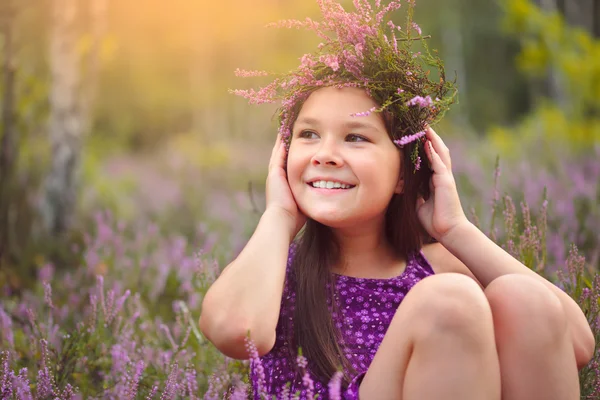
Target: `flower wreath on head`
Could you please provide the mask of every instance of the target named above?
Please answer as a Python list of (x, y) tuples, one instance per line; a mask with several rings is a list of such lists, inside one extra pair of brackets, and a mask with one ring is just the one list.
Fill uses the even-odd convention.
[[(417, 142), (410, 156), (416, 171), (420, 169), (419, 146), (423, 146), (426, 126), (439, 121), (452, 103), (457, 93), (455, 82), (446, 81), (443, 62), (431, 54), (425, 40), (431, 36), (423, 36), (420, 28), (413, 20), (415, 0), (407, 0), (407, 22), (405, 30), (390, 21), (385, 22), (387, 14), (400, 8), (403, 0), (392, 0), (385, 6), (381, 0), (375, 0), (374, 8), (368, 0), (353, 0), (356, 12), (348, 12), (334, 0), (316, 0), (324, 17), (321, 22), (307, 18), (303, 21), (295, 20), (283, 20), (266, 26), (271, 27), (304, 28), (314, 31), (323, 41), (314, 53), (304, 55), (300, 58), (301, 64), (297, 69), (286, 74), (277, 74), (264, 71), (251, 71), (236, 69), (236, 75), (242, 77), (264, 76), (273, 75), (278, 76), (274, 81), (258, 90), (230, 90), (230, 92), (249, 99), (250, 104), (282, 102), (278, 110), (279, 132), (289, 148), (294, 115), (293, 110), (295, 105), (306, 98), (313, 90), (326, 86), (362, 88), (382, 106), (350, 115), (359, 117), (386, 110), (398, 117), (404, 130), (390, 133), (395, 144), (401, 148), (410, 143)], [(439, 68), (439, 81), (429, 80), (430, 71), (424, 71), (423, 64)], [(411, 52), (412, 43), (420, 39), (425, 52)]]

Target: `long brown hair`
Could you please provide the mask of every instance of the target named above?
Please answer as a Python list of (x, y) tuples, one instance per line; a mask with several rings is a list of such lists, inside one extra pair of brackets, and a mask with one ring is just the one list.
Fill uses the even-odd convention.
[[(335, 299), (335, 281), (330, 269), (340, 259), (340, 248), (330, 228), (308, 217), (305, 227), (296, 240), (295, 255), (292, 262), (291, 271), (294, 277), (292, 281), (295, 285), (294, 336), (288, 340), (291, 365), (296, 366), (296, 358), (298, 347), (302, 348), (303, 355), (307, 358), (310, 370), (323, 383), (328, 383), (338, 368), (344, 371), (343, 386), (347, 386), (350, 380), (357, 372), (340, 347), (341, 333), (333, 323), (332, 315), (339, 311)], [(409, 255), (420, 250), (423, 242), (430, 239), (419, 222), (416, 210), (416, 203), (418, 195), (429, 197), (429, 181), (431, 174), (426, 161), (422, 163), (421, 169), (415, 171), (410, 156), (416, 143), (414, 142), (399, 149), (403, 154), (401, 172), (404, 178), (403, 193), (393, 195), (385, 214), (385, 235), (398, 256), (408, 260)], [(398, 139), (406, 133), (406, 127), (400, 126), (399, 119), (385, 110), (382, 114), (386, 129), (391, 140)], [(421, 160), (428, 160), (421, 145), (418, 152)], [(302, 106), (300, 102), (293, 110), (296, 119)]]

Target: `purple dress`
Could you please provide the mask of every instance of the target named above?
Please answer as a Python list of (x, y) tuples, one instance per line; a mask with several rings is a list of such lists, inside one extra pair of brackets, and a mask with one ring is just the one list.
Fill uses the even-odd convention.
[[(334, 315), (334, 322), (341, 331), (344, 342), (339, 344), (358, 373), (346, 388), (342, 390), (341, 397), (349, 400), (358, 399), (358, 388), (375, 355), (378, 348), (400, 303), (411, 288), (422, 279), (435, 273), (421, 251), (408, 258), (404, 272), (397, 277), (386, 279), (358, 278), (335, 274), (335, 282), (339, 298), (340, 311), (344, 317), (342, 321)], [(272, 399), (275, 394), (279, 400), (281, 391), (287, 382), (291, 381), (290, 394), (301, 390), (300, 399), (306, 399), (306, 392), (301, 377), (295, 378), (294, 367), (289, 364), (287, 343), (289, 332), (293, 332), (293, 306), (295, 302), (295, 293), (290, 277), (291, 264), (295, 245), (291, 245), (289, 253), (284, 288), (279, 319), (276, 330), (276, 341), (272, 350), (261, 358), (266, 380), (266, 390)], [(322, 383), (311, 374), (314, 384), (314, 395), (319, 394), (319, 399), (329, 399), (327, 383)], [(255, 365), (251, 364), (250, 378), (255, 399), (259, 399), (258, 394), (258, 379)]]

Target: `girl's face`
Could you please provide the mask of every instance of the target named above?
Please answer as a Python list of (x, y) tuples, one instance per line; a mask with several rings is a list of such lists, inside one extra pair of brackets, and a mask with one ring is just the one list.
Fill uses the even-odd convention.
[[(351, 117), (350, 114), (366, 111), (377, 105), (363, 89), (326, 87), (313, 92), (304, 103), (293, 128), (287, 163), (288, 180), (294, 197), (301, 211), (308, 217), (333, 228), (344, 228), (383, 217), (393, 194), (402, 192), (401, 154), (388, 135), (383, 120), (377, 112), (365, 117)], [(336, 182), (351, 185), (351, 188), (315, 188), (313, 182)]]

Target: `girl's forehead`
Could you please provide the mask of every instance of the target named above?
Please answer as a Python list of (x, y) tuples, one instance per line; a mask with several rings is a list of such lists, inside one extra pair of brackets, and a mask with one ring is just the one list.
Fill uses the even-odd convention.
[(333, 124), (338, 124), (353, 128), (371, 128), (384, 129), (383, 119), (379, 113), (371, 113), (365, 116), (353, 116), (353, 114), (362, 113), (372, 109), (378, 105), (363, 89), (350, 87), (346, 88), (326, 87), (317, 90), (309, 95), (300, 108), (294, 125), (304, 124), (304, 125)]

